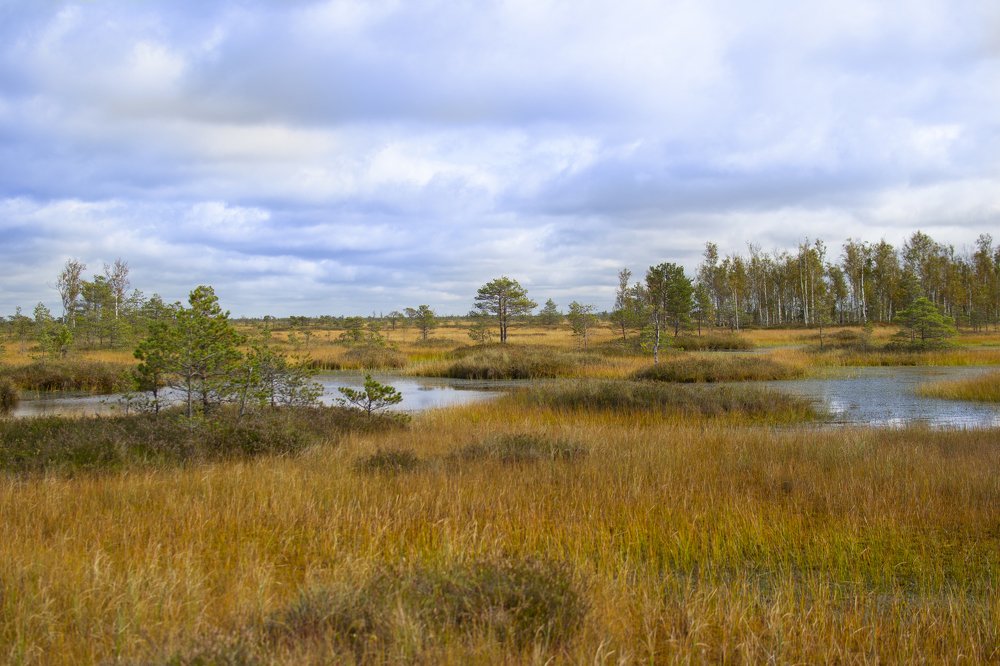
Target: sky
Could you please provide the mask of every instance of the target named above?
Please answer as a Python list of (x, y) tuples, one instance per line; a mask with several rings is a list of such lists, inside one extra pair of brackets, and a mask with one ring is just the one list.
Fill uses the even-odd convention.
[(744, 252), (749, 241), (774, 251), (820, 237), (837, 253), (847, 237), (900, 244), (918, 229), (962, 251), (984, 232), (1000, 240), (1000, 4), (994, 0), (510, 0), (322, 0), (0, 0), (0, 316), (42, 301), (60, 313), (56, 276), (70, 257), (86, 263), (90, 279), (118, 257), (129, 262), (133, 287), (180, 301), (198, 284), (210, 284), (234, 316), (367, 314), (427, 304), (443, 315), (469, 311), (478, 286), (503, 274), (518, 280), (539, 304), (550, 297), (564, 308), (572, 299), (610, 309), (620, 267), (636, 272), (667, 260), (695, 269), (707, 240), (725, 253)]

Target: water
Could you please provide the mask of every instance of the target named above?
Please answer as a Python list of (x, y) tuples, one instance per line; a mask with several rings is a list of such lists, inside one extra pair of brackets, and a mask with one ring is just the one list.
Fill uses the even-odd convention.
[[(997, 369), (978, 367), (877, 367), (870, 368), (837, 369), (820, 378), (765, 382), (762, 385), (808, 399), (831, 412), (833, 424), (883, 426), (901, 426), (913, 423), (923, 423), (933, 427), (1000, 427), (1000, 406), (988, 404), (927, 398), (916, 395), (916, 386), (926, 382), (967, 378)], [(403, 401), (393, 409), (412, 412), (471, 403), (496, 398), (503, 390), (524, 382), (500, 382), (377, 375), (376, 380), (393, 386), (403, 394)], [(116, 396), (59, 395), (35, 399), (23, 399), (13, 414), (18, 417), (48, 415), (88, 416), (124, 412)], [(343, 386), (362, 387), (364, 378), (356, 373), (330, 373), (317, 376), (325, 391), (322, 401), (333, 405), (339, 396), (337, 388)]]
[[(488, 400), (499, 396), (504, 388), (516, 385), (516, 382), (493, 382), (440, 378), (422, 378), (384, 375), (374, 375), (375, 379), (382, 383), (389, 384), (402, 393), (403, 401), (390, 409), (398, 411), (415, 412)], [(119, 395), (56, 394), (24, 397), (12, 414), (16, 417), (49, 416), (91, 416), (124, 413), (126, 409)], [(340, 387), (362, 388), (365, 378), (357, 373), (327, 373), (318, 375), (314, 379), (324, 387), (324, 393), (320, 401), (331, 406), (342, 395), (336, 390)]]
[(922, 367), (870, 367), (839, 369), (821, 378), (760, 382), (765, 386), (808, 399), (832, 413), (832, 423), (845, 425), (898, 426), (920, 423), (933, 427), (960, 427), (971, 428), (1000, 426), (1000, 406), (994, 404), (921, 397), (915, 393), (920, 384), (938, 381), (969, 378), (998, 369), (979, 367)]

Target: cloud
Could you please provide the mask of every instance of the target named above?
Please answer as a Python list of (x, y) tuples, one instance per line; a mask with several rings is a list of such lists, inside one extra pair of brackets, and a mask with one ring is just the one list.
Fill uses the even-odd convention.
[(385, 311), (426, 301), (447, 312), (465, 312), (479, 284), (507, 273), (540, 293), (608, 306), (617, 268), (677, 259), (693, 267), (707, 239), (738, 252), (751, 240), (770, 250), (820, 236), (833, 245), (848, 236), (899, 241), (918, 227), (958, 246), (997, 226), (1000, 133), (994, 110), (1000, 105), (1000, 10), (974, 0), (793, 2), (541, 0), (475, 3), (330, 0), (199, 2), (14, 2), (0, 4), (0, 253), (10, 273), (0, 289), (0, 312), (55, 297), (49, 285), (66, 257), (80, 257), (94, 268), (121, 255), (130, 261), (137, 286), (176, 300), (197, 283), (212, 283), (234, 313), (260, 314)]

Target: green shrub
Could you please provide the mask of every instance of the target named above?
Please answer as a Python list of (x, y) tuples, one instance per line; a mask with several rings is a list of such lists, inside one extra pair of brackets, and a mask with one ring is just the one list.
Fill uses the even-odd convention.
[(803, 369), (778, 362), (765, 356), (724, 355), (720, 357), (688, 356), (669, 358), (661, 363), (653, 365), (637, 372), (633, 375), (633, 379), (689, 383), (702, 383), (775, 380), (790, 379), (800, 377), (805, 373)]

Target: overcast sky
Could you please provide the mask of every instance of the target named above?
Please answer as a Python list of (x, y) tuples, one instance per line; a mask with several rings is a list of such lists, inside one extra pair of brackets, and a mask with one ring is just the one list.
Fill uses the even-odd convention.
[(55, 277), (68, 257), (87, 263), (89, 277), (120, 256), (131, 264), (133, 287), (179, 301), (197, 284), (211, 284), (234, 315), (362, 314), (427, 303), (442, 313), (466, 313), (479, 286), (502, 273), (519, 280), (539, 303), (550, 297), (564, 307), (571, 299), (610, 308), (618, 269), (675, 260), (693, 270), (708, 239), (725, 252), (743, 251), (750, 240), (771, 251), (819, 236), (836, 254), (846, 237), (900, 243), (917, 228), (962, 250), (984, 231), (1000, 239), (1000, 4), (994, 0), (662, 0), (364, 1), (0, 0), (0, 316), (43, 300), (59, 313)]

